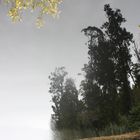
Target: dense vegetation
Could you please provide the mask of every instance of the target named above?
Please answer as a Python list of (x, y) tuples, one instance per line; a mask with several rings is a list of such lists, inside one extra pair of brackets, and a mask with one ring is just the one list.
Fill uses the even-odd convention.
[[(78, 91), (72, 78), (68, 78), (67, 73), (64, 67), (56, 68), (54, 72), (53, 71), (49, 77), (50, 81), (50, 92), (52, 96), (53, 107), (54, 114), (52, 115), (52, 119), (55, 124), (55, 127), (60, 130), (65, 129), (70, 129), (78, 131), (86, 132), (87, 130), (91, 130), (93, 135), (103, 135), (114, 134), (133, 130), (140, 129), (140, 51), (136, 45), (133, 39), (133, 35), (124, 28), (122, 24), (127, 21), (123, 17), (119, 9), (113, 10), (109, 5), (105, 5), (104, 10), (106, 14), (107, 20), (101, 27), (88, 27), (82, 30), (88, 38), (88, 63), (84, 65), (83, 71), (85, 76), (83, 81), (81, 81), (80, 91)], [(133, 62), (131, 51), (134, 50), (137, 61)]]

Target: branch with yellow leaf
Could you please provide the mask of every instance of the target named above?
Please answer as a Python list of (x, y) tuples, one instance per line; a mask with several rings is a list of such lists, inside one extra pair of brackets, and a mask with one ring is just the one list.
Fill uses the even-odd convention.
[(43, 16), (47, 14), (52, 16), (55, 17), (60, 13), (58, 8), (60, 3), (61, 3), (62, 0), (4, 0), (5, 3), (10, 6), (10, 8), (8, 12), (9, 17), (11, 18), (12, 22), (17, 22), (22, 20), (22, 16), (20, 15), (24, 12), (22, 11), (29, 9), (30, 11), (39, 10), (39, 14), (36, 20), (36, 24), (39, 28), (43, 26), (45, 22)]

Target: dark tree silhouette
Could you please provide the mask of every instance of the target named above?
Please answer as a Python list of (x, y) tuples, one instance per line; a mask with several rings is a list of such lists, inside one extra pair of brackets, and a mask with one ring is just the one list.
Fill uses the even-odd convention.
[[(123, 17), (119, 9), (113, 10), (110, 7), (110, 5), (104, 5), (104, 11), (106, 12), (107, 22), (104, 23), (101, 28), (93, 27), (89, 27), (82, 30), (89, 39), (88, 44), (88, 49), (89, 61), (87, 65), (85, 65), (84, 70), (86, 74), (84, 82), (82, 82), (82, 86), (84, 90), (84, 100), (88, 108), (97, 112), (98, 119), (99, 119), (101, 124), (101, 121), (103, 126), (111, 122), (113, 123), (118, 121), (118, 116), (121, 112), (121, 114), (128, 114), (132, 106), (132, 102), (131, 97), (132, 96), (131, 91), (129, 80), (129, 76), (132, 75), (131, 67), (132, 65), (130, 50), (130, 45), (133, 40), (133, 35), (126, 30), (126, 29), (122, 27), (122, 23), (126, 21)], [(97, 100), (98, 96), (98, 104), (96, 104)]]
[(114, 11), (110, 7), (109, 5), (105, 5), (104, 10), (106, 13), (106, 14), (108, 21), (103, 24), (102, 29), (106, 31), (105, 32), (108, 38), (110, 43), (114, 49), (113, 55), (115, 60), (116, 64), (115, 68), (116, 70), (115, 74), (118, 81), (118, 86), (122, 95), (121, 94), (122, 100), (122, 113), (127, 114), (128, 114), (130, 109), (131, 109), (132, 104), (131, 97), (131, 92), (129, 80), (129, 75), (130, 77), (131, 72), (130, 68), (132, 63), (131, 59), (130, 48), (130, 43), (134, 42), (133, 41), (133, 35), (124, 28), (122, 26), (122, 22), (123, 24), (126, 20), (123, 17), (119, 9), (118, 9)]

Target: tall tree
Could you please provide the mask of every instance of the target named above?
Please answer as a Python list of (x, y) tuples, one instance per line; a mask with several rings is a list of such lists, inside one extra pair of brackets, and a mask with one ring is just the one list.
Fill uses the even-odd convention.
[(61, 98), (60, 104), (61, 120), (63, 129), (64, 128), (74, 129), (75, 128), (76, 130), (77, 126), (77, 121), (78, 105), (79, 104), (78, 97), (78, 92), (75, 85), (74, 80), (70, 78), (67, 78), (65, 82), (64, 93)]
[(51, 93), (52, 97), (53, 106), (52, 106), (54, 113), (52, 116), (53, 121), (54, 120), (56, 127), (60, 129), (65, 128), (67, 128), (72, 129), (77, 128), (77, 117), (79, 110), (80, 101), (78, 99), (78, 91), (76, 88), (76, 86), (73, 79), (72, 78), (68, 78), (66, 77), (67, 73), (64, 67), (59, 67), (61, 68), (56, 68), (54, 72), (49, 76), (50, 81), (50, 88), (49, 92)]
[[(89, 39), (88, 44), (88, 48), (89, 62), (85, 66), (84, 70), (86, 74), (84, 82), (82, 84), (84, 91), (84, 100), (88, 108), (93, 108), (90, 110), (97, 110), (94, 108), (98, 108), (98, 116), (101, 121), (103, 121), (103, 126), (109, 123), (118, 121), (118, 114), (120, 113), (124, 114), (128, 114), (130, 110), (132, 105), (131, 96), (131, 90), (129, 80), (129, 76), (133, 74), (130, 68), (132, 64), (130, 50), (130, 45), (133, 40), (133, 35), (126, 30), (126, 29), (122, 27), (122, 23), (126, 21), (123, 17), (119, 9), (113, 10), (109, 5), (105, 5), (104, 10), (106, 13), (107, 18), (107, 22), (104, 23), (101, 28), (94, 27), (90, 27), (83, 29), (84, 33)], [(98, 96), (98, 104), (95, 103)], [(96, 86), (96, 91), (95, 89)]]
[(123, 17), (120, 10), (118, 9), (114, 11), (112, 9), (109, 4), (104, 6), (104, 12), (105, 10), (108, 21), (103, 24), (102, 28), (105, 32), (110, 43), (114, 49), (113, 56), (114, 54), (114, 59), (116, 64), (115, 68), (116, 70), (115, 74), (118, 81), (118, 88), (119, 88), (121, 93), (123, 94), (121, 95), (122, 101), (122, 113), (127, 114), (128, 114), (130, 109), (131, 109), (132, 104), (131, 97), (131, 90), (129, 80), (129, 76), (131, 75), (131, 71), (130, 69), (132, 62), (131, 60), (130, 47), (131, 42), (133, 42), (133, 35), (124, 28), (122, 26), (122, 22), (123, 24), (126, 20)]
[[(113, 50), (105, 36), (101, 29), (100, 29), (96, 27), (89, 27), (83, 30), (85, 34), (85, 35), (89, 37), (89, 42), (88, 46), (89, 50), (88, 52), (89, 56), (89, 62), (86, 68), (84, 69), (86, 73), (86, 85), (84, 85), (84, 90), (87, 85), (88, 85), (88, 90), (85, 91), (85, 101), (87, 102), (88, 108), (92, 105), (92, 108), (98, 108), (99, 118), (105, 120), (103, 121), (107, 123), (110, 121), (117, 121), (117, 115), (118, 113), (116, 105), (117, 103), (117, 93), (115, 75), (114, 70), (115, 72), (114, 66), (114, 62), (112, 58), (112, 54)], [(98, 96), (98, 103), (96, 106), (95, 103)], [(89, 98), (89, 93), (90, 95), (93, 98)]]
[(50, 81), (50, 87), (49, 92), (50, 92), (52, 96), (52, 100), (53, 104), (52, 107), (54, 114), (53, 113), (52, 118), (58, 127), (60, 124), (59, 125), (60, 121), (60, 102), (62, 97), (64, 93), (64, 84), (65, 78), (67, 74), (67, 72), (66, 72), (64, 67), (58, 67), (60, 68), (56, 68), (54, 72), (53, 71), (49, 77)]

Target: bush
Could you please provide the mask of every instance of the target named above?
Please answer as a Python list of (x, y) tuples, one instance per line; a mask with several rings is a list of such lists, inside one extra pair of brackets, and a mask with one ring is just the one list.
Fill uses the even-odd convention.
[(129, 121), (129, 129), (132, 130), (136, 130), (140, 129), (140, 105), (133, 107), (131, 111), (130, 110)]

